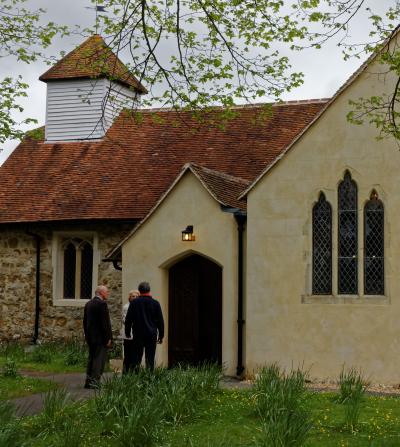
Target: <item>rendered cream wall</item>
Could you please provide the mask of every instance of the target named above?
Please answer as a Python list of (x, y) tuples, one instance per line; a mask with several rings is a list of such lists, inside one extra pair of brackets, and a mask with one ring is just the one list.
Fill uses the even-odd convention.
[[(276, 361), (286, 367), (301, 365), (311, 369), (311, 377), (337, 377), (343, 363), (360, 367), (375, 382), (400, 382), (400, 151), (392, 139), (377, 141), (375, 127), (368, 125), (357, 126), (347, 123), (348, 100), (378, 94), (394, 86), (392, 78), (370, 74), (380, 71), (381, 67), (373, 66), (350, 86), (296, 144), (286, 156), (263, 178), (248, 196), (247, 337), (247, 366), (249, 372), (261, 364)], [(337, 186), (348, 168), (358, 186), (359, 244), (361, 256), (363, 244), (363, 205), (370, 195), (372, 188), (376, 189), (385, 206), (385, 297), (362, 297), (362, 263), (359, 263), (359, 297), (337, 297)], [(319, 195), (319, 190), (324, 192), (333, 209), (333, 297), (311, 297), (312, 207)]]
[[(193, 174), (187, 172), (161, 205), (144, 225), (124, 244), (122, 249), (123, 269), (123, 292), (124, 302), (130, 289), (136, 288), (139, 282), (145, 280), (150, 282), (153, 294), (161, 303), (167, 329), (165, 341), (162, 346), (157, 348), (157, 363), (168, 365), (168, 269), (175, 263), (191, 253), (197, 253), (210, 259), (223, 267), (223, 288), (222, 359), (228, 374), (234, 374), (236, 365), (237, 311), (237, 228), (233, 215), (221, 211), (220, 205), (213, 199)], [(194, 225), (195, 242), (181, 242), (181, 231), (188, 225)]]

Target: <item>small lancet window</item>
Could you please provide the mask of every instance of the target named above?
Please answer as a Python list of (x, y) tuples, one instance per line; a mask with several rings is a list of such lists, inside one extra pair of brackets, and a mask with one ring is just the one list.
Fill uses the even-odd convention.
[(338, 189), (338, 294), (358, 294), (358, 227), (357, 204), (357, 184), (352, 180), (350, 172), (346, 171), (343, 179), (340, 183)]
[(324, 295), (332, 293), (332, 209), (330, 204), (326, 200), (324, 193), (321, 192), (318, 200), (313, 207), (312, 214), (312, 227), (313, 249), (312, 291), (313, 295)]
[(370, 198), (366, 203), (364, 207), (364, 290), (365, 295), (384, 295), (384, 208), (383, 204), (375, 190), (371, 192)]

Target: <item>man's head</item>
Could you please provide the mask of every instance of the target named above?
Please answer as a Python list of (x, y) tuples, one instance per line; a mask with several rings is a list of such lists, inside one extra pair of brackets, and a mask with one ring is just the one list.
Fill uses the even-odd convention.
[(128, 295), (128, 301), (130, 302), (141, 294), (140, 293), (138, 290), (131, 290)]
[(109, 295), (109, 291), (108, 288), (104, 285), (100, 285), (96, 288), (95, 293), (95, 295), (99, 297), (104, 300), (108, 300), (107, 299)]
[(145, 282), (141, 282), (138, 286), (138, 289), (140, 293), (140, 294), (144, 294), (149, 293), (151, 289), (150, 288), (150, 284), (148, 282), (144, 281)]

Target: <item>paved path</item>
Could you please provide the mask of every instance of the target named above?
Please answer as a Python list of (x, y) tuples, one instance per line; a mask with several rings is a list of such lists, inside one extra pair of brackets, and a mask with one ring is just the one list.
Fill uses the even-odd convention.
[[(29, 372), (24, 372), (24, 375), (39, 377), (42, 379), (50, 380), (58, 384), (62, 387), (66, 388), (73, 401), (80, 400), (85, 400), (95, 395), (93, 390), (83, 388), (85, 380), (85, 374), (83, 373), (48, 374)], [(19, 416), (33, 415), (39, 413), (43, 407), (43, 399), (46, 393), (40, 393), (18, 398), (10, 400), (16, 405), (16, 414)]]

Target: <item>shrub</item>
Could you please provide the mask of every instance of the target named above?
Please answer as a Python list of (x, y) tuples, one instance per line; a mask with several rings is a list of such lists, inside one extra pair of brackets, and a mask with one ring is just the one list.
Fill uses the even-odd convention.
[(5, 363), (2, 369), (2, 375), (5, 377), (12, 378), (16, 378), (20, 376), (20, 375), (18, 371), (18, 367), (17, 363), (14, 358), (7, 358)]
[(299, 447), (305, 444), (310, 430), (312, 426), (312, 422), (310, 412), (307, 407), (308, 394), (305, 385), (306, 374), (300, 370), (293, 370), (286, 374), (282, 371), (277, 364), (273, 364), (262, 369), (256, 379), (253, 397), (257, 412), (262, 421), (262, 435), (258, 441), (258, 445), (271, 447), (294, 446)]
[(363, 377), (362, 373), (355, 368), (352, 367), (347, 370), (343, 367), (339, 377), (339, 394), (337, 401), (345, 405), (344, 410), (344, 425), (348, 430), (353, 431), (358, 424), (364, 397), (369, 384), (369, 382)]

